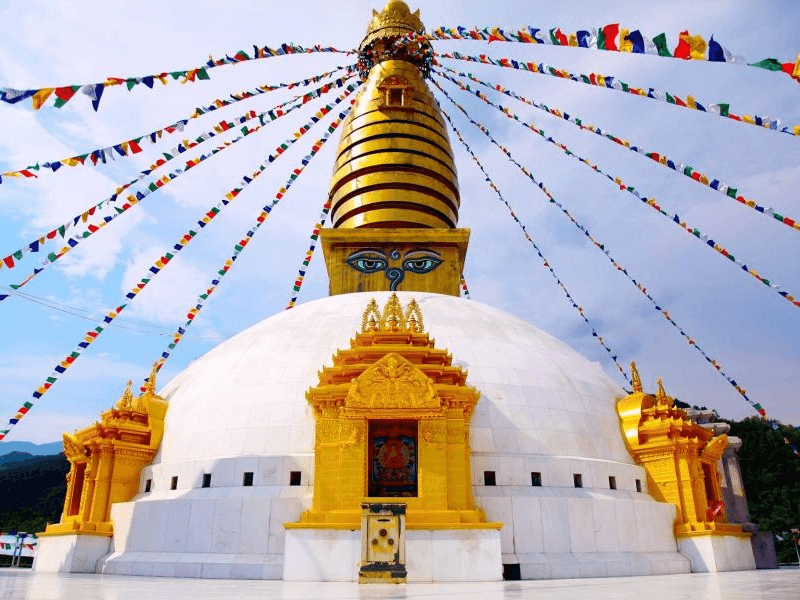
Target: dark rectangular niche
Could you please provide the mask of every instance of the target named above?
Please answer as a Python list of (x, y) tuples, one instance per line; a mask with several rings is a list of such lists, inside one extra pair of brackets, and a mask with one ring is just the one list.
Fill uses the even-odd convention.
[(177, 488), (178, 480), (178, 476), (174, 476), (171, 478), (171, 482), (170, 489), (172, 490), (176, 490)]
[(301, 484), (301, 472), (299, 471), (291, 471), (290, 474), (290, 481), (289, 485), (292, 486), (300, 486)]
[(496, 476), (495, 471), (484, 471), (484, 486), (496, 486)]
[(610, 476), (608, 477), (609, 483), (609, 487), (612, 491), (617, 489), (617, 485), (615, 476)]
[(539, 472), (531, 472), (531, 485), (535, 487), (541, 487), (542, 485), (542, 480), (541, 473)]
[(145, 483), (145, 487), (144, 492), (146, 493), (150, 493), (152, 489), (152, 479), (147, 479)]
[(574, 487), (577, 488), (582, 488), (583, 486), (582, 478), (582, 474), (576, 474), (578, 473), (574, 474), (573, 475)]
[(253, 486), (253, 479), (254, 473), (252, 472), (244, 472), (243, 477), (243, 481), (242, 485), (246, 487)]
[(202, 482), (202, 486), (203, 488), (207, 488), (211, 487), (211, 479), (212, 475), (209, 473), (204, 473), (203, 475)]
[(636, 491), (640, 493), (642, 492), (642, 487), (640, 478), (635, 480)]

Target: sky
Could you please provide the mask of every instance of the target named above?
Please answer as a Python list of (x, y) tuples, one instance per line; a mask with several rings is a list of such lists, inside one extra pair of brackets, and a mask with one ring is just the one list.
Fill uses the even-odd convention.
[[(711, 357), (775, 418), (800, 426), (800, 310), (646, 205), (495, 110), (443, 83), (448, 92), (546, 186)], [(80, 0), (68, 3), (30, 1), (0, 3), (0, 87), (27, 88), (79, 84), (195, 67), (213, 57), (284, 42), (357, 48), (376, 2), (345, 0), (334, 3)], [(186, 173), (115, 220), (24, 287), (27, 298), (14, 296), (0, 304), (0, 418), (4, 423), (109, 310), (118, 305), (151, 264), (311, 114), (300, 109)], [(660, 375), (670, 395), (734, 419), (756, 414), (748, 404), (561, 213), (441, 95), (439, 100), (598, 332), (624, 365), (635, 359), (646, 388), (653, 390)], [(234, 246), (322, 132), (312, 130), (233, 202), (180, 253), (35, 406), (6, 439), (49, 443), (63, 432), (88, 425), (119, 398), (129, 378), (139, 384)], [(490, 66), (444, 61), (447, 65), (508, 88), (733, 185), (760, 204), (800, 219), (800, 138), (610, 90)], [(0, 104), (0, 172), (79, 154), (142, 135), (190, 115), (196, 106), (257, 85), (294, 81), (354, 62), (352, 54), (314, 54), (274, 58), (212, 69), (208, 82), (107, 88), (96, 113), (85, 97), (76, 97), (61, 109)], [(409, 3), (430, 30), (442, 25), (591, 29), (614, 23), (652, 37), (665, 31), (672, 47), (683, 29), (721, 42), (733, 53), (754, 61), (769, 57), (794, 61), (800, 48), (800, 6), (796, 2), (732, 1), (455, 2), (423, 0)], [(701, 230), (782, 288), (800, 297), (800, 233), (629, 151), (513, 99), (491, 97)], [(338, 133), (309, 165), (223, 281), (159, 375), (159, 387), (224, 339), (284, 309), (328, 188)], [(473, 230), (465, 270), (472, 300), (497, 306), (564, 340), (623, 384), (613, 366), (453, 135), (462, 199), (459, 226)], [(455, 41), (434, 43), (434, 49), (544, 62), (576, 73), (600, 72), (639, 87), (653, 87), (706, 103), (728, 102), (736, 114), (771, 115), (790, 125), (800, 124), (800, 85), (784, 75), (742, 66), (549, 46)], [(285, 90), (262, 95), (189, 122), (184, 135), (170, 136), (138, 155), (95, 167), (66, 168), (35, 178), (0, 183), (0, 254), (5, 256), (105, 198), (184, 137), (194, 137), (248, 110), (263, 111), (294, 96)], [(320, 253), (312, 261), (299, 302), (325, 297), (328, 279)], [(0, 269), (0, 290), (25, 278), (40, 258), (29, 254), (17, 269)]]

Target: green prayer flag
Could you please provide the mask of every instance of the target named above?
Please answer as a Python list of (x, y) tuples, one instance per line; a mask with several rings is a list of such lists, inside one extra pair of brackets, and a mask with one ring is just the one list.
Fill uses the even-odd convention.
[(721, 103), (720, 105), (719, 103), (720, 110), (720, 114), (723, 116), (728, 117), (729, 115), (729, 104), (725, 103)]
[(197, 73), (197, 79), (200, 80), (209, 80), (210, 78), (205, 68), (201, 68)]
[(17, 251), (13, 253), (14, 258), (18, 259), (16, 260), (20, 260), (23, 258), (23, 254), (22, 250), (17, 250)]
[(659, 56), (672, 57), (672, 55), (668, 47), (665, 33), (661, 33), (654, 37), (653, 41), (657, 48)]
[(598, 31), (597, 44), (597, 48), (600, 49), (606, 49), (606, 36), (604, 31), (602, 27)]
[(730, 197), (735, 199), (738, 193), (738, 189), (736, 188), (729, 187), (727, 191), (727, 195)]
[(48, 254), (47, 257), (50, 262), (53, 262), (58, 259), (55, 253), (52, 252)]
[(135, 78), (129, 78), (127, 79), (126, 80), (126, 86), (129, 92), (136, 84), (137, 86), (138, 82)]
[(772, 71), (782, 71), (782, 64), (777, 60), (773, 58), (767, 58), (755, 63), (751, 63), (750, 66), (761, 68)]
[(672, 97), (669, 93), (665, 93), (667, 102), (673, 104), (675, 104), (675, 100), (673, 96)]

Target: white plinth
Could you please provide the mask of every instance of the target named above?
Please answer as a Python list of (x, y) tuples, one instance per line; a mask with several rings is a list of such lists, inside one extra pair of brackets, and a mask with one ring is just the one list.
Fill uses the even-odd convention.
[[(502, 581), (502, 562), (499, 530), (486, 529), (430, 530), (413, 529), (406, 532), (406, 566), (409, 582), (478, 581)], [(287, 529), (285, 539), (283, 580), (288, 581), (357, 581), (361, 552), (361, 530)]]
[(704, 573), (711, 572), (734, 571), (754, 570), (756, 566), (751, 543), (748, 537), (733, 535), (711, 535), (680, 538), (677, 540), (680, 553), (690, 559), (692, 571)]
[(102, 535), (80, 534), (70, 534), (54, 536), (42, 536), (38, 538), (38, 544), (36, 556), (33, 565), (33, 570), (44, 572), (75, 573), (97, 573), (97, 562), (110, 551), (111, 537)]

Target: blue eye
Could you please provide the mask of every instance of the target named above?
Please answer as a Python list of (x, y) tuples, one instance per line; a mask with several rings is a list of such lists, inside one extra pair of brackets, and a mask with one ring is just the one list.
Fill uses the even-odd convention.
[(423, 252), (418, 252), (407, 256), (403, 263), (403, 269), (406, 271), (418, 274), (425, 274), (435, 269), (443, 262), (438, 256), (433, 253)]
[(348, 258), (347, 263), (356, 270), (368, 274), (385, 271), (388, 266), (388, 262), (384, 256), (375, 252), (370, 251), (366, 252), (358, 252), (354, 253)]

